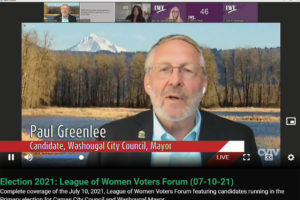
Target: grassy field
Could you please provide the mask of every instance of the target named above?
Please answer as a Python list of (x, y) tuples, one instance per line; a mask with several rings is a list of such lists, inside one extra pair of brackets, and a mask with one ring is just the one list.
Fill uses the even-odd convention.
[(22, 131), (22, 141), (44, 141), (40, 139), (33, 135), (33, 137), (30, 137), (30, 133), (25, 131)]
[(253, 107), (227, 107), (229, 108), (225, 107), (227, 108), (213, 108), (205, 109), (203, 110), (218, 112), (280, 112), (280, 108), (269, 108)]
[[(135, 115), (139, 113), (149, 109), (125, 108), (103, 108), (99, 107), (89, 108), (76, 108), (54, 107), (44, 107), (46, 108), (22, 109), (22, 116), (54, 116), (77, 117), (84, 117), (106, 119), (120, 119)], [(254, 108), (222, 108), (204, 109), (208, 111), (223, 112), (280, 112), (280, 108)], [(254, 116), (256, 117), (248, 116), (241, 116), (243, 117), (235, 116), (221, 116), (227, 118), (231, 120), (238, 121), (248, 121), (271, 122), (280, 122), (280, 118), (271, 116)]]
[(258, 148), (262, 148), (279, 149), (280, 147), (280, 137), (257, 137), (255, 138), (256, 142)]
[(119, 119), (135, 115), (143, 111), (148, 110), (146, 109), (122, 108), (101, 108), (97, 107), (93, 108), (75, 108), (55, 107), (47, 107), (43, 108), (27, 109), (22, 109), (22, 116), (57, 116), (78, 117), (83, 117), (96, 118), (115, 119)]
[(237, 121), (245, 121), (262, 122), (280, 122), (280, 118), (279, 117), (269, 116), (223, 116), (221, 117), (226, 118), (230, 120)]

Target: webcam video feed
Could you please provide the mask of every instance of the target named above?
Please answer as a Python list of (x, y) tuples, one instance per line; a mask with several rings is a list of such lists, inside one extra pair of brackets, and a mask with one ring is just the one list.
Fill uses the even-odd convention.
[(44, 6), (44, 21), (47, 22), (64, 22), (62, 23), (69, 22), (79, 22), (79, 3), (45, 3)]
[(142, 22), (151, 22), (151, 3), (145, 3), (141, 2), (137, 3), (131, 2), (124, 3), (119, 2), (115, 4), (116, 6), (116, 22), (125, 22), (129, 23), (131, 22), (135, 23)]
[[(280, 165), (280, 23), (208, 23), (204, 24), (180, 23), (125, 24), (121, 23), (71, 23), (67, 25), (60, 23), (22, 23), (22, 141), (37, 141), (30, 144), (31, 153), (24, 152), (23, 166), (116, 166), (133, 167), (137, 166), (150, 167), (211, 167), (215, 166), (236, 167), (276, 167)], [(54, 141), (66, 141), (59, 144)], [(157, 30), (154, 35), (151, 30)]]

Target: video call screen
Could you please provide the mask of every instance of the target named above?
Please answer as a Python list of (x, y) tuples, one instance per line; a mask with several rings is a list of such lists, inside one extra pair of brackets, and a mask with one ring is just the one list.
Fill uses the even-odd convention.
[[(205, 57), (208, 83), (205, 95), (197, 107), (220, 117), (243, 124), (252, 130), (259, 155), (263, 166), (280, 166), (280, 34), (280, 23), (209, 23), (201, 24), (187, 23), (183, 24), (165, 23), (138, 24), (106, 23), (75, 23), (71, 24), (53, 23), (22, 23), (22, 140), (45, 142), (44, 148), (30, 144), (30, 148), (34, 151), (46, 149), (51, 143), (45, 141), (95, 141), (103, 139), (98, 133), (98, 128), (110, 122), (130, 117), (148, 110), (153, 110), (151, 101), (144, 89), (145, 61), (148, 51), (159, 39), (169, 35), (179, 34), (188, 36), (203, 46), (203, 53)], [(25, 158), (22, 163), (25, 166), (45, 165), (64, 166), (85, 166), (88, 151), (93, 152), (101, 152), (101, 147), (94, 144), (85, 145), (69, 142), (65, 150), (71, 151), (76, 149), (79, 153), (61, 151), (54, 153), (49, 152), (30, 154), (35, 158), (31, 161)], [(119, 135), (133, 135), (130, 130), (118, 130)], [(110, 149), (109, 144), (105, 144), (102, 150), (106, 151), (118, 149)], [(231, 136), (224, 134), (223, 138), (230, 140)], [(126, 144), (121, 144), (121, 149), (127, 150)], [(235, 145), (226, 148), (234, 152)], [(85, 159), (66, 159), (69, 157), (80, 157)], [(266, 154), (274, 159), (265, 160)], [(218, 32), (225, 33), (216, 38)], [(150, 30), (157, 30), (154, 36)], [(216, 148), (215, 152), (219, 152), (222, 148)], [(107, 137), (114, 133), (106, 132)], [(121, 36), (126, 34), (126, 39)], [(76, 30), (84, 30), (77, 33)]]
[[(49, 198), (58, 199), (62, 195), (70, 195), (70, 200), (115, 199), (193, 199), (203, 198), (212, 199), (216, 197), (223, 199), (245, 195), (263, 199), (299, 197), (299, 144), (299, 132), (296, 121), (298, 115), (297, 76), (299, 32), (296, 27), (300, 9), (299, 3), (243, 2), (84, 2), (47, 1), (43, 2), (10, 2), (0, 1), (1, 29), (1, 87), (2, 95), (1, 102), (0, 165), (0, 194), (6, 199), (19, 195), (43, 197), (46, 192), (35, 192), (35, 187), (50, 186)], [(29, 186), (33, 189), (21, 190)], [(63, 191), (67, 185), (70, 190)]]

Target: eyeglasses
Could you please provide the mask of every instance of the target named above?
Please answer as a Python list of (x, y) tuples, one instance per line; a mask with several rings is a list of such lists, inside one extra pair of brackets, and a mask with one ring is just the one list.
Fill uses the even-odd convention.
[(182, 78), (187, 80), (193, 78), (199, 74), (198, 70), (196, 68), (197, 65), (189, 63), (190, 64), (185, 64), (178, 66), (172, 66), (171, 64), (165, 63), (160, 63), (162, 64), (157, 64), (152, 67), (153, 68), (153, 72), (156, 73), (158, 78), (161, 79), (169, 79), (175, 68), (177, 68), (178, 69), (180, 74), (182, 77)]

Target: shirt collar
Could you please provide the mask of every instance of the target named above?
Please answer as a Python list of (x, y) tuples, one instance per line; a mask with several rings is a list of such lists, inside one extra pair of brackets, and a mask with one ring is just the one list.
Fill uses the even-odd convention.
[[(153, 141), (176, 141), (176, 139), (169, 133), (165, 130), (159, 121), (155, 113), (153, 111)], [(199, 109), (197, 109), (196, 114), (195, 125), (191, 131), (187, 134), (183, 140), (186, 141), (195, 141), (199, 140), (200, 133), (201, 119), (201, 115)]]
[(62, 16), (62, 22), (69, 22), (68, 18), (69, 16), (66, 17), (66, 18)]

